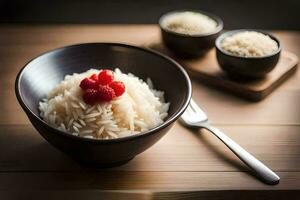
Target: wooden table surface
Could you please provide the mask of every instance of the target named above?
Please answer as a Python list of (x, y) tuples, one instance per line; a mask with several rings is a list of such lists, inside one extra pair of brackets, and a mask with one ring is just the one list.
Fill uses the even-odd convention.
[[(96, 199), (100, 196), (109, 197), (135, 199), (156, 199), (169, 197), (176, 198), (202, 197), (208, 199), (241, 197), (245, 199), (257, 197), (276, 199), (300, 194), (300, 70), (263, 101), (255, 103), (244, 100), (206, 86), (193, 79), (193, 97), (205, 110), (214, 124), (247, 150), (280, 175), (281, 179), (280, 184), (273, 186), (266, 185), (258, 180), (250, 173), (248, 168), (235, 157), (224, 145), (208, 132), (188, 130), (177, 123), (167, 135), (152, 147), (127, 164), (116, 168), (102, 170), (89, 168), (81, 166), (47, 143), (32, 126), (19, 105), (14, 94), (14, 82), (17, 72), (32, 58), (46, 51), (59, 47), (76, 43), (91, 42), (118, 42), (138, 45), (142, 45), (160, 36), (158, 26), (150, 25), (58, 25), (38, 26), (4, 25), (0, 27), (0, 159), (0, 196), (10, 199), (17, 199), (21, 197), (41, 197), (46, 198), (71, 196), (75, 199), (85, 198)], [(300, 32), (284, 31), (275, 31), (274, 34), (282, 41), (284, 48), (300, 56)]]

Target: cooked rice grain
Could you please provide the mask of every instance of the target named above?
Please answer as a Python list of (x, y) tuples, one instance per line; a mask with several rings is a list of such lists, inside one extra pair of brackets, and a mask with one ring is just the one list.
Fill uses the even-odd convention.
[(267, 35), (264, 34), (259, 32), (253, 31), (243, 31), (227, 37), (222, 40), (221, 44), (221, 48), (234, 55), (246, 57), (257, 57), (269, 55), (273, 53), (278, 49), (278, 45), (276, 41), (275, 41)]
[(148, 78), (146, 83), (142, 80), (132, 74), (124, 74), (118, 69), (115, 70), (115, 79), (124, 83), (126, 88), (125, 93), (121, 96), (110, 102), (96, 104), (92, 106), (85, 103), (82, 99), (82, 92), (79, 86), (81, 80), (86, 77), (99, 72), (98, 70), (92, 69), (88, 71), (80, 74), (67, 75), (63, 81), (59, 84), (48, 94), (48, 98), (42, 100), (39, 104), (40, 115), (49, 124), (63, 131), (67, 131), (71, 134), (87, 138), (108, 139), (128, 136), (148, 130), (163, 123), (163, 119), (168, 115), (169, 104), (164, 101), (164, 92), (155, 90), (152, 81)]

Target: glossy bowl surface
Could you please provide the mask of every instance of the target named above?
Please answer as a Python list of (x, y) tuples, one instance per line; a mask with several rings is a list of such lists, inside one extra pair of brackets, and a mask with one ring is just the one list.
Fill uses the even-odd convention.
[[(253, 79), (262, 78), (266, 76), (266, 74), (272, 71), (278, 62), (280, 56), (281, 50), (281, 44), (279, 40), (272, 35), (268, 33), (262, 31), (251, 29), (242, 29), (238, 30), (229, 31), (224, 33), (218, 37), (215, 43), (216, 49), (216, 54), (219, 65), (228, 75), (235, 79), (242, 79), (240, 80), (249, 79)], [(272, 39), (277, 42), (278, 48), (275, 52), (269, 55), (260, 57), (245, 57), (234, 55), (221, 48), (221, 41), (227, 37), (243, 31), (254, 31), (262, 33), (269, 36)]]
[[(192, 92), (190, 79), (184, 69), (177, 63), (171, 59), (155, 51), (129, 45), (113, 43), (87, 43), (64, 47), (47, 52), (35, 58), (25, 65), (16, 78), (15, 87), (15, 91), (18, 101), (33, 125), (44, 138), (50, 143), (73, 158), (84, 163), (95, 164), (96, 166), (107, 167), (118, 165), (128, 161), (154, 144), (171, 128), (173, 124), (184, 111), (188, 105)], [(39, 115), (38, 104), (41, 99), (46, 97), (49, 91), (56, 85), (62, 81), (65, 75), (84, 72), (91, 68), (104, 68), (113, 69), (118, 67), (125, 73), (132, 73), (144, 80), (148, 77), (151, 78), (156, 89), (165, 91), (166, 100), (171, 103), (168, 116), (162, 124), (146, 132), (127, 137), (119, 138), (115, 139), (101, 140), (78, 137), (51, 127), (47, 123), (43, 121)]]
[[(213, 46), (214, 48), (214, 43), (216, 39), (222, 30), (223, 28), (223, 21), (217, 16), (213, 14), (206, 12), (198, 10), (178, 10), (172, 11), (167, 13), (160, 17), (159, 22), (160, 29), (161, 31), (162, 39), (165, 45), (172, 51), (179, 56), (184, 57), (195, 57), (203, 55), (209, 51)], [(163, 26), (163, 22), (165, 18), (169, 16), (178, 13), (185, 12), (187, 11), (194, 12), (204, 14), (212, 19), (217, 22), (217, 26), (213, 32), (205, 34), (190, 35), (186, 34), (178, 33), (170, 30)]]

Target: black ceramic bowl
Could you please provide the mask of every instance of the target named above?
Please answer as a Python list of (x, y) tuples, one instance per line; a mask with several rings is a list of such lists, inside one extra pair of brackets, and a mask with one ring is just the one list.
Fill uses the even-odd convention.
[[(177, 55), (185, 57), (194, 57), (202, 55), (208, 52), (214, 45), (215, 40), (223, 29), (223, 22), (219, 17), (214, 15), (207, 12), (196, 10), (179, 10), (175, 11), (169, 12), (160, 17), (159, 21), (159, 25), (161, 30), (162, 39), (166, 46)], [(178, 13), (184, 12), (186, 11), (200, 13), (205, 15), (209, 17), (217, 22), (217, 26), (213, 32), (205, 34), (191, 35), (179, 33), (169, 30), (165, 27), (163, 21), (169, 16)]]
[[(89, 164), (95, 164), (98, 166), (106, 167), (118, 165), (128, 161), (154, 144), (170, 129), (177, 118), (183, 113), (187, 106), (191, 97), (192, 92), (190, 79), (185, 71), (179, 64), (167, 57), (154, 51), (123, 44), (105, 43), (87, 43), (60, 48), (46, 53), (35, 58), (28, 63), (19, 73), (16, 79), (15, 90), (18, 101), (33, 125), (38, 131), (48, 142), (77, 160)], [(65, 75), (84, 72), (90, 68), (97, 66), (113, 69), (116, 67), (120, 68), (125, 74), (130, 72), (143, 79), (150, 77), (157, 89), (165, 91), (166, 100), (171, 103), (168, 115), (163, 124), (156, 127), (146, 132), (127, 137), (115, 139), (101, 140), (78, 137), (51, 127), (41, 119), (39, 115), (38, 106), (39, 101), (46, 96), (49, 91), (56, 85), (62, 81)]]
[[(281, 45), (278, 39), (271, 35), (271, 34), (256, 30), (248, 29), (242, 29), (240, 30), (228, 31), (219, 36), (215, 42), (217, 59), (220, 66), (224, 71), (228, 73), (228, 75), (235, 79), (241, 79), (239, 80), (249, 79), (253, 79), (262, 78), (269, 72), (274, 69), (279, 59), (281, 50)], [(272, 39), (277, 42), (278, 48), (275, 52), (269, 55), (260, 57), (247, 57), (237, 56), (232, 54), (221, 48), (221, 43), (223, 39), (227, 37), (243, 31), (254, 31), (262, 33), (269, 36)]]

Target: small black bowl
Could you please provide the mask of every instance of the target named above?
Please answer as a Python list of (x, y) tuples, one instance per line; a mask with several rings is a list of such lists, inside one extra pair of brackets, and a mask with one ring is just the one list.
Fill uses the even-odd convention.
[[(166, 46), (172, 51), (176, 54), (183, 57), (195, 57), (200, 56), (206, 53), (213, 47), (214, 47), (214, 43), (216, 39), (222, 30), (223, 28), (223, 21), (217, 16), (210, 13), (198, 10), (179, 10), (175, 11), (169, 12), (160, 17), (159, 22), (160, 30), (161, 28), (162, 39)], [(186, 12), (186, 11), (200, 13), (209, 17), (217, 22), (217, 26), (213, 32), (204, 34), (191, 35), (179, 33), (172, 31), (167, 29), (163, 24), (164, 19), (169, 16), (177, 13)]]
[[(50, 143), (73, 158), (84, 163), (91, 164), (102, 167), (108, 167), (122, 164), (133, 158), (138, 154), (144, 151), (155, 143), (171, 128), (173, 123), (179, 118), (186, 108), (190, 100), (192, 91), (190, 79), (184, 69), (176, 62), (160, 53), (146, 49), (123, 44), (109, 43), (87, 43), (60, 48), (41, 55), (27, 63), (17, 76), (15, 84), (15, 91), (18, 101), (33, 125), (44, 138)], [(122, 138), (103, 140), (84, 138), (72, 135), (49, 126), (39, 115), (38, 105), (40, 100), (45, 97), (52, 88), (63, 80), (64, 76), (68, 74), (79, 73), (86, 71), (94, 66), (113, 69), (116, 67), (120, 68), (125, 74), (130, 72), (143, 79), (150, 77), (157, 89), (165, 91), (166, 99), (170, 104), (168, 115), (164, 123), (146, 132)]]
[[(265, 77), (266, 74), (273, 70), (277, 63), (279, 59), (281, 50), (281, 45), (278, 39), (268, 33), (252, 29), (242, 29), (238, 30), (229, 31), (224, 33), (218, 37), (215, 43), (217, 60), (221, 68), (231, 77), (238, 80), (256, 79)], [(272, 39), (277, 42), (278, 48), (275, 52), (269, 55), (260, 57), (245, 57), (234, 55), (221, 48), (221, 41), (227, 37), (243, 31), (254, 31), (262, 33), (269, 36)]]

